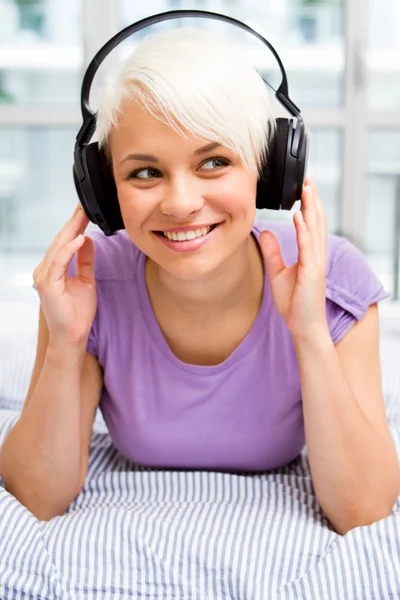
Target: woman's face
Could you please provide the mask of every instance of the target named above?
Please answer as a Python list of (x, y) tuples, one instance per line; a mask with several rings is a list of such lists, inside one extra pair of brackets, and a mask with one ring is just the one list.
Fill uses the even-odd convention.
[[(245, 168), (235, 153), (227, 148), (191, 135), (186, 139), (158, 121), (136, 103), (131, 101), (125, 104), (117, 126), (111, 132), (109, 142), (122, 217), (129, 237), (148, 257), (175, 278), (189, 280), (210, 274), (241, 248), (249, 237), (255, 216), (255, 201), (257, 177)], [(162, 232), (169, 232), (170, 240)], [(176, 241), (178, 234), (181, 241)]]

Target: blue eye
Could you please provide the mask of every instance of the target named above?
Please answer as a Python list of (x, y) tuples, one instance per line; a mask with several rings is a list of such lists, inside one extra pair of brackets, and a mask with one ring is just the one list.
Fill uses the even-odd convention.
[(230, 162), (228, 159), (221, 157), (214, 157), (209, 159), (208, 159), (204, 162), (203, 162), (201, 166), (202, 168), (209, 163), (212, 163), (213, 167), (206, 167), (206, 170), (213, 170), (226, 166), (230, 164)]
[[(129, 179), (133, 178), (138, 179), (148, 180), (156, 178), (160, 176), (160, 174), (158, 170), (152, 167), (149, 166), (144, 168), (138, 169), (129, 174)], [(148, 176), (144, 175), (146, 172)]]

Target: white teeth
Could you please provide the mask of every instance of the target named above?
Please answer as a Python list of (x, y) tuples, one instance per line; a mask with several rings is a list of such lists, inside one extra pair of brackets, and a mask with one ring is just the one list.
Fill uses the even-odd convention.
[(213, 226), (207, 226), (209, 227), (204, 227), (200, 229), (192, 230), (184, 232), (163, 232), (163, 235), (172, 241), (181, 241), (192, 240), (198, 237), (204, 236), (209, 233)]

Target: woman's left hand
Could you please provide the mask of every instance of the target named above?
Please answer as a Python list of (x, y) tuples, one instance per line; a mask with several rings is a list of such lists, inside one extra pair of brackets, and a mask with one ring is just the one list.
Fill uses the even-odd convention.
[(294, 213), (293, 220), (295, 225), (298, 250), (298, 262), (289, 266), (285, 266), (277, 239), (271, 231), (262, 231), (260, 238), (260, 243), (269, 279), (274, 305), (285, 321), (293, 338), (303, 338), (327, 330), (326, 309), (326, 269), (327, 225), (325, 211), (316, 186), (311, 178), (307, 177), (302, 191), (300, 211)]

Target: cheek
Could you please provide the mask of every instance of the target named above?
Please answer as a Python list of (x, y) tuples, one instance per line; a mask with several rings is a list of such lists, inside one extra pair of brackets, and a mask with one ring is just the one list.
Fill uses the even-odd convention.
[(228, 192), (225, 196), (229, 204), (230, 213), (246, 219), (254, 219), (256, 207), (256, 187), (257, 181), (256, 177), (241, 177), (232, 182), (228, 191)]
[(122, 216), (125, 224), (130, 224), (134, 227), (138, 227), (151, 213), (154, 210), (156, 203), (150, 189), (144, 194), (139, 190), (135, 189), (128, 184), (124, 184), (117, 185), (118, 199)]

